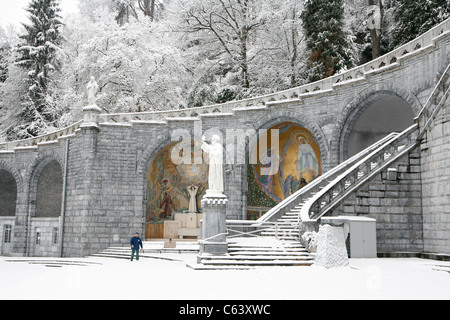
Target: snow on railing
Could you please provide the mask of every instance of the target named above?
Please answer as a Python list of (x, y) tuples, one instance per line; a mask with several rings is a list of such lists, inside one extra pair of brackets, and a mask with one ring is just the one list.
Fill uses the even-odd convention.
[(418, 133), (418, 124), (415, 124), (404, 131), (398, 136), (371, 153), (350, 168), (321, 190), (305, 203), (301, 210), (300, 214), (302, 222), (309, 222), (316, 221), (339, 205), (352, 194), (364, 185), (371, 179), (385, 169), (392, 163), (411, 150), (418, 145), (416, 134)]
[(16, 149), (34, 148), (41, 144), (47, 144), (56, 142), (60, 139), (73, 135), (80, 126), (83, 121), (80, 121), (66, 128), (47, 134), (33, 138), (3, 143), (0, 144), (0, 152), (12, 152)]
[(257, 220), (259, 223), (263, 222), (277, 220), (279, 216), (299, 205), (304, 201), (309, 199), (323, 188), (353, 165), (372, 152), (393, 139), (399, 135), (396, 133), (392, 133), (350, 158), (316, 179), (303, 188), (299, 190), (271, 209)]
[[(443, 22), (417, 38), (385, 55), (362, 65), (322, 80), (286, 90), (253, 98), (243, 100), (226, 102), (226, 103), (207, 106), (165, 111), (160, 111), (129, 113), (103, 114), (98, 116), (99, 123), (110, 124), (118, 123), (149, 122), (161, 123), (165, 122), (169, 119), (198, 119), (199, 116), (231, 115), (238, 110), (245, 110), (251, 108), (262, 108), (271, 102), (278, 102), (296, 100), (317, 94), (322, 94), (328, 92), (332, 92), (336, 87), (361, 81), (365, 81), (368, 75), (399, 66), (399, 62), (403, 59), (416, 54), (434, 46), (436, 41), (450, 32), (450, 18)], [(49, 134), (34, 138), (0, 144), (0, 151), (12, 151), (16, 148), (37, 146), (38, 144), (50, 141), (54, 141), (63, 136), (74, 133), (79, 128), (81, 121), (69, 127)]]
[(418, 138), (420, 140), (431, 126), (431, 124), (435, 119), (437, 115), (446, 101), (449, 95), (450, 85), (450, 64), (449, 64), (441, 77), (421, 111), (419, 115), (415, 118), (415, 122), (420, 124), (420, 132)]

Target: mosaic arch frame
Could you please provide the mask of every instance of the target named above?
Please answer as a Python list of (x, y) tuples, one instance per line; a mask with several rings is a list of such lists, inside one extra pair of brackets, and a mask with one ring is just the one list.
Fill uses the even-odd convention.
[[(160, 149), (155, 155), (149, 165), (147, 173), (146, 222), (158, 223), (171, 218), (173, 212), (182, 213), (187, 213), (189, 209), (189, 205), (191, 197), (189, 193), (188, 187), (194, 186), (198, 188), (195, 198), (197, 209), (201, 212), (200, 200), (205, 193), (208, 187), (208, 166), (204, 160), (202, 164), (190, 163), (192, 164), (177, 164), (172, 161), (171, 156), (172, 152), (184, 153), (184, 149), (179, 149), (179, 141), (175, 141), (169, 143)], [(194, 149), (192, 145), (191, 152), (191, 157), (194, 158)], [(202, 142), (193, 141), (197, 144)]]
[[(268, 132), (259, 138), (268, 140), (266, 153), (258, 148), (258, 160), (256, 164), (247, 164), (248, 175), (247, 214), (248, 219), (256, 219), (269, 208), (273, 207), (309, 183), (322, 174), (322, 159), (320, 147), (315, 137), (308, 129), (297, 123), (289, 121), (276, 124), (269, 128)], [(271, 130), (276, 130), (279, 143), (279, 149), (273, 147)], [(278, 162), (277, 171), (273, 172), (273, 167), (266, 157), (266, 155)], [(252, 152), (256, 149), (256, 145), (248, 146)]]

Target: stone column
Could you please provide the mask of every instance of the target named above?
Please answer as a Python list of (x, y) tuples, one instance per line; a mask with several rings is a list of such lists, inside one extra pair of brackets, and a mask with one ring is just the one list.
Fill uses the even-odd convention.
[(226, 196), (218, 194), (208, 195), (207, 193), (201, 201), (203, 212), (203, 220), (201, 228), (201, 240), (199, 241), (200, 247), (200, 256), (204, 254), (223, 255), (228, 253), (228, 244), (226, 238), (226, 207), (228, 200)]

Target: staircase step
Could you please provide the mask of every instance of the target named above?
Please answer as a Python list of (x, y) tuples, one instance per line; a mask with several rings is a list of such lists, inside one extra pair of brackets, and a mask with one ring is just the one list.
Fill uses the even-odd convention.
[(238, 265), (251, 266), (310, 266), (314, 263), (311, 261), (307, 261), (287, 260), (279, 261), (281, 260), (276, 261), (272, 260), (268, 261), (253, 261), (245, 260), (247, 261), (227, 260), (202, 260), (202, 265), (212, 265), (216, 266), (225, 265), (234, 266)]
[(313, 259), (309, 256), (305, 256), (307, 255), (292, 257), (294, 256), (272, 255), (256, 255), (252, 256), (244, 255), (229, 255), (225, 256), (206, 256), (202, 257), (202, 260), (218, 260), (229, 261), (234, 260), (257, 261), (264, 261), (283, 260), (296, 261), (311, 260)]
[(250, 252), (309, 252), (304, 248), (264, 248), (246, 247), (236, 247), (232, 248), (229, 248), (229, 252), (232, 253), (237, 251)]
[(293, 257), (306, 257), (310, 256), (308, 252), (273, 252), (259, 251), (255, 252), (255, 251), (251, 252), (247, 251), (236, 251), (234, 252), (230, 252), (229, 255), (234, 257), (235, 256), (248, 256), (246, 257), (255, 256), (263, 256), (270, 257), (274, 256)]

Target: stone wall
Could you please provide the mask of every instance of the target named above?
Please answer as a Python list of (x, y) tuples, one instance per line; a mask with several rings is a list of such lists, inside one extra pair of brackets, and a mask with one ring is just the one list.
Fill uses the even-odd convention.
[(437, 252), (450, 254), (450, 151), (450, 99), (448, 99), (445, 108), (441, 110), (436, 119), (427, 133), (420, 150), (421, 157), (422, 187), (423, 219), (424, 247), (424, 252)]
[(355, 215), (366, 216), (377, 220), (377, 252), (386, 252), (404, 251), (413, 252), (422, 252), (424, 247), (423, 238), (422, 215), (422, 199), (420, 153), (416, 150), (404, 156), (393, 164), (389, 169), (395, 169), (393, 177), (389, 177), (388, 171), (383, 172), (348, 199), (344, 203), (334, 214)]

